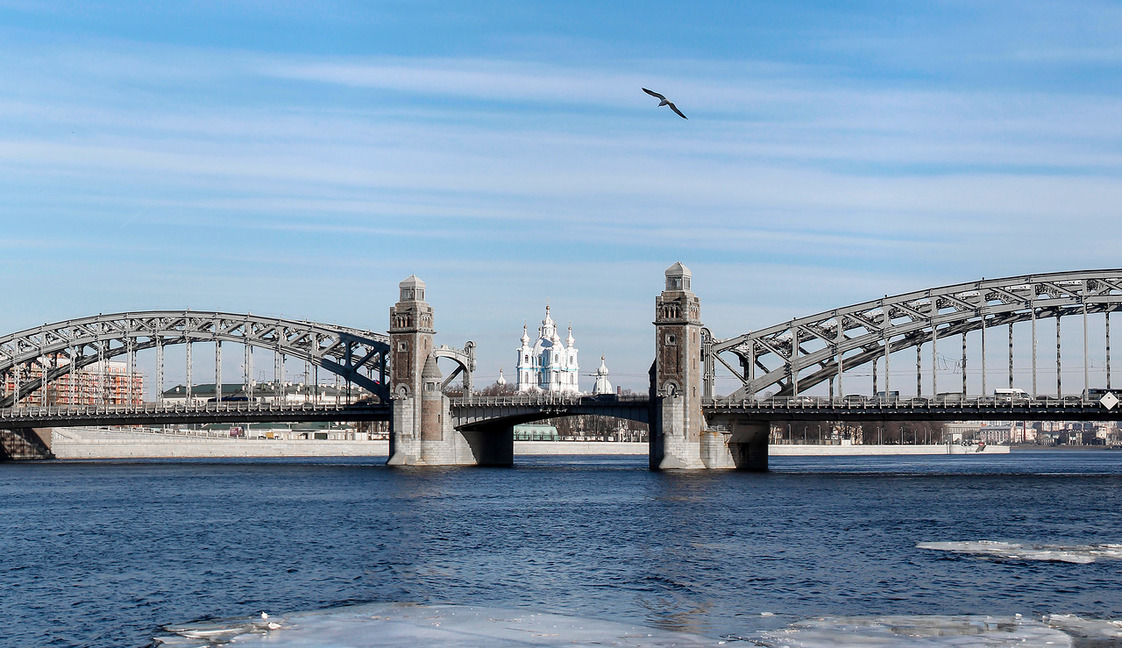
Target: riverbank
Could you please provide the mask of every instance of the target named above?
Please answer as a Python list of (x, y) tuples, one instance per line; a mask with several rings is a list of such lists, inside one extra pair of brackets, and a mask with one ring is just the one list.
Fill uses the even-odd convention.
[(339, 457), (388, 456), (388, 440), (290, 440), (198, 437), (170, 435), (145, 432), (106, 430), (91, 428), (55, 428), (51, 435), (51, 451), (57, 459), (67, 460), (181, 458), (315, 457)]
[[(282, 440), (175, 436), (133, 431), (104, 430), (92, 428), (57, 428), (52, 431), (51, 450), (57, 459), (72, 460), (113, 459), (188, 458), (313, 457), (387, 457), (390, 450), (387, 440)], [(769, 456), (863, 456), (966, 454), (1008, 454), (1009, 446), (987, 446), (980, 452), (976, 446), (940, 445), (770, 445)], [(557, 456), (572, 455), (643, 456), (649, 452), (646, 442), (566, 441), (514, 441), (514, 456)]]
[(1009, 454), (1010, 446), (986, 445), (983, 450), (978, 446), (969, 446), (938, 444), (926, 445), (769, 445), (768, 456), (902, 456), (925, 455), (986, 455)]

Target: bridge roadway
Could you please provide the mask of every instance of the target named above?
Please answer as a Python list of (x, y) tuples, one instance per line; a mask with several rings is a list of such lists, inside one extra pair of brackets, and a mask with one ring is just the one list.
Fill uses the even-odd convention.
[(648, 395), (606, 396), (588, 396), (559, 394), (550, 392), (541, 392), (485, 397), (475, 396), (450, 399), (450, 409), (454, 427), (461, 430), (485, 429), (496, 425), (512, 425), (561, 416), (584, 415), (599, 415), (649, 423), (650, 401)]
[(154, 425), (177, 424), (359, 421), (390, 420), (390, 406), (381, 404), (353, 404), (345, 405), (305, 403), (285, 404), (242, 402), (217, 403), (179, 404), (169, 405), (147, 404), (136, 406), (109, 405), (24, 407), (0, 409), (0, 428), (59, 427), (129, 425)]
[[(803, 396), (760, 399), (717, 398), (703, 401), (702, 407), (713, 429), (721, 430), (719, 419), (729, 416), (748, 421), (771, 422), (776, 421), (953, 420), (1117, 420), (1122, 411), (1122, 403), (1110, 409), (1098, 401), (1073, 396), (1028, 398), (964, 397), (917, 398), (907, 397), (877, 398), (855, 397), (833, 398)], [(0, 428), (233, 423), (368, 421), (391, 419), (391, 406), (380, 404), (323, 404), (305, 403), (283, 404), (240, 402), (125, 406), (103, 405), (0, 408)], [(600, 415), (649, 423), (650, 399), (646, 396), (601, 397), (540, 393), (485, 397), (481, 396), (459, 397), (449, 400), (453, 426), (461, 430), (485, 430), (497, 423), (512, 425), (561, 416)]]
[[(77, 406), (71, 405), (0, 408), (0, 429), (23, 427), (75, 427), (93, 425), (152, 425), (179, 424), (390, 420), (392, 406), (379, 404), (356, 404), (346, 405), (305, 403), (285, 404), (235, 401), (188, 404), (99, 405)], [(482, 429), (493, 423), (517, 424), (559, 416), (582, 415), (602, 415), (648, 422), (649, 398), (644, 395), (607, 398), (540, 393), (489, 397), (475, 396), (450, 399), (450, 409), (454, 427), (467, 430)]]
[(723, 429), (718, 422), (722, 417), (734, 417), (739, 420), (764, 422), (787, 421), (865, 421), (888, 420), (936, 420), (940, 421), (987, 420), (1115, 421), (1122, 415), (1122, 403), (1109, 408), (1098, 400), (1069, 396), (1061, 398), (1049, 397), (965, 397), (956, 394), (934, 398), (914, 397), (860, 397), (854, 396), (829, 398), (812, 396), (778, 397), (758, 400), (754, 399), (719, 398), (703, 401), (703, 409), (713, 429)]

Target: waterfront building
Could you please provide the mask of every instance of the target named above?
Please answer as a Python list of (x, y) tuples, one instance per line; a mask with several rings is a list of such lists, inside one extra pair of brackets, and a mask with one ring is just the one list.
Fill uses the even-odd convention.
[(516, 363), (517, 377), (517, 391), (522, 392), (540, 391), (567, 394), (579, 394), (578, 379), (578, 353), (570, 324), (567, 338), (563, 344), (551, 315), (549, 305), (547, 305), (545, 317), (539, 326), (538, 339), (532, 344), (525, 325)]
[(556, 426), (543, 423), (528, 423), (513, 426), (514, 436), (514, 441), (559, 441), (560, 437)]
[[(138, 405), (142, 402), (143, 376), (137, 371), (130, 372), (126, 361), (102, 361), (83, 367), (72, 375), (68, 374), (29, 394), (21, 393), (18, 404), (24, 406), (61, 405), (91, 405), (100, 404), (123, 405)], [(44, 371), (43, 365), (37, 363), (28, 368), (20, 369), (19, 382), (23, 385), (42, 378)], [(16, 386), (16, 373), (9, 370), (0, 381), (5, 395), (14, 393)], [(50, 367), (65, 366), (69, 360), (60, 356), (50, 359)]]
[[(329, 384), (310, 386), (303, 383), (286, 382), (278, 387), (274, 382), (253, 382), (251, 391), (242, 383), (222, 384), (222, 399), (248, 400), (252, 392), (252, 401), (263, 403), (302, 404), (306, 403), (338, 405), (354, 402), (367, 394), (363, 389), (353, 388), (349, 397), (345, 387)], [(204, 383), (192, 385), (189, 399), (186, 386), (181, 383), (162, 392), (162, 403), (169, 405), (196, 404), (212, 402), (217, 399), (215, 383)]]

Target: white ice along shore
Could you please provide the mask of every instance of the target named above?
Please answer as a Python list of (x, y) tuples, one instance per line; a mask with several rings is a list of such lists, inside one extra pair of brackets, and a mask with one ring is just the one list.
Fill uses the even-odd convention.
[(774, 648), (1001, 648), (1017, 646), (1024, 648), (1063, 648), (1081, 645), (1077, 640), (1096, 646), (1114, 645), (1122, 635), (1122, 627), (1117, 622), (1085, 620), (1071, 615), (1051, 615), (1040, 621), (1025, 619), (1020, 614), (1010, 617), (997, 617), (977, 615), (931, 616), (827, 617), (797, 622), (783, 629), (765, 632), (762, 637), (750, 640), (756, 644)]
[(261, 617), (196, 623), (164, 628), (168, 635), (154, 638), (159, 645), (182, 647), (238, 646), (364, 648), (400, 648), (426, 646), (445, 648), (502, 648), (589, 645), (629, 648), (707, 648), (724, 643), (692, 635), (621, 623), (529, 611), (454, 605), (369, 604), (309, 612), (269, 615), (267, 620), (280, 627), (269, 629)]
[(1087, 564), (1101, 559), (1110, 560), (1122, 560), (1122, 544), (1098, 544), (1076, 545), (1023, 543), (980, 540), (978, 541), (922, 542), (915, 546), (921, 549), (959, 553), (1008, 560), (1048, 561)]
[(999, 617), (976, 615), (896, 615), (857, 617), (824, 617), (795, 621), (783, 628), (759, 631), (751, 636), (706, 637), (617, 622), (521, 610), (449, 605), (370, 604), (315, 611), (193, 623), (164, 628), (165, 634), (154, 639), (157, 645), (177, 647), (252, 646), (307, 648), (329, 646), (333, 648), (399, 648), (421, 646), (445, 648), (495, 648), (597, 646), (620, 648), (696, 648), (729, 645), (762, 646), (773, 648), (854, 648), (872, 646), (879, 648), (1061, 648), (1082, 645), (1116, 645), (1122, 638), (1122, 622), (1056, 614), (1032, 621), (1019, 615)]

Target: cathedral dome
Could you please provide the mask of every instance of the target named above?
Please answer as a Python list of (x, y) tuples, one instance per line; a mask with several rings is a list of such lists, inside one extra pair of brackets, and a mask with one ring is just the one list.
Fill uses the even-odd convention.
[(601, 357), (601, 364), (596, 373), (596, 378), (593, 390), (594, 395), (608, 394), (612, 392), (612, 386), (607, 378), (609, 372), (606, 366), (603, 354)]
[(545, 391), (575, 394), (579, 393), (578, 384), (579, 367), (577, 358), (578, 354), (570, 325), (567, 340), (563, 343), (552, 315), (551, 308), (547, 303), (545, 315), (539, 327), (537, 339), (531, 343), (525, 325), (516, 365), (518, 392)]

